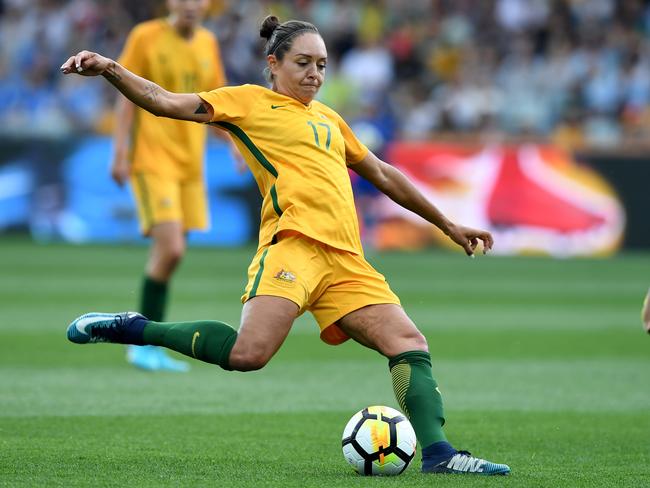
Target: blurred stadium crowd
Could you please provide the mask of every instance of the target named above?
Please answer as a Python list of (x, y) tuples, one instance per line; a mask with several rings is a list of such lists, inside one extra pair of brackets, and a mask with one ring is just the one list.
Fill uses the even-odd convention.
[[(650, 134), (650, 0), (304, 0), (282, 1), (214, 0), (206, 24), (219, 37), (230, 83), (263, 83), (259, 21), (270, 12), (284, 20), (298, 18), (313, 21), (324, 35), (329, 51), (328, 79), (320, 98), (365, 129), (367, 138), (379, 145), (394, 138), (425, 139), (433, 137), (517, 137), (549, 139), (569, 148), (643, 144)], [(79, 132), (110, 133), (113, 95), (105, 84), (59, 75), (59, 66), (69, 54), (85, 48), (116, 58), (131, 27), (136, 23), (164, 13), (164, 0), (0, 0), (0, 133), (15, 135), (65, 136)]]

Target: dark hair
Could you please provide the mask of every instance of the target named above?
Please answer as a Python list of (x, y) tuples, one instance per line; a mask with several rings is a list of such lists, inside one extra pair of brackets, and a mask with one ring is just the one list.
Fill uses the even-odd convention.
[(276, 56), (278, 60), (282, 60), (284, 56), (290, 49), (294, 40), (298, 35), (309, 32), (319, 34), (318, 30), (312, 23), (295, 20), (291, 20), (281, 23), (276, 16), (270, 15), (264, 19), (260, 28), (260, 36), (267, 40), (265, 45), (264, 52), (265, 56), (272, 54)]

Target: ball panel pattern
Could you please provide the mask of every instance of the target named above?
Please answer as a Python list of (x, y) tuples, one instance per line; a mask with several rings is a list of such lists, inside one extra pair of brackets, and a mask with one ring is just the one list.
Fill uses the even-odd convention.
[(406, 418), (398, 411), (389, 407), (379, 406), (372, 406), (362, 410), (353, 416), (344, 429), (342, 443), (344, 458), (362, 475), (396, 475), (404, 471), (414, 457), (416, 443), (414, 431)]

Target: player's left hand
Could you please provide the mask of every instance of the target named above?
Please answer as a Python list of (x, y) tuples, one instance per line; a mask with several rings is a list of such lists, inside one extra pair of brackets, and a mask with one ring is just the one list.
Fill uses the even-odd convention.
[(451, 224), (448, 228), (446, 233), (454, 242), (463, 248), (468, 256), (474, 256), (474, 253), (478, 245), (479, 240), (482, 241), (483, 247), (483, 254), (487, 254), (487, 251), (491, 250), (494, 242), (491, 233), (487, 231), (463, 226), (459, 225)]

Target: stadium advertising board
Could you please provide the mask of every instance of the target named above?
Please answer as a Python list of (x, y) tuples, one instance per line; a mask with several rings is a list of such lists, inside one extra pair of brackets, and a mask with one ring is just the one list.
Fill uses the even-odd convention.
[[(582, 164), (555, 147), (543, 145), (496, 145), (474, 148), (460, 145), (400, 142), (390, 146), (385, 156), (411, 178), (422, 192), (455, 221), (492, 230), (496, 240), (495, 253), (514, 254), (536, 253), (558, 256), (586, 256), (611, 254), (621, 247), (650, 248), (650, 233), (647, 226), (648, 193), (643, 189), (647, 176), (648, 161), (642, 157), (629, 162), (607, 157), (586, 157), (587, 164)], [(110, 139), (101, 136), (70, 141), (5, 141), (0, 152), (0, 232), (27, 231), (38, 240), (63, 240), (75, 242), (141, 242), (131, 193), (127, 190), (118, 188), (110, 179), (107, 167), (111, 152)], [(238, 173), (227, 148), (217, 141), (212, 141), (208, 148), (207, 183), (213, 225), (208, 233), (193, 233), (189, 239), (195, 244), (218, 245), (239, 245), (256, 240), (260, 195), (249, 172)], [(448, 240), (419, 218), (400, 208), (351, 172), (366, 245), (382, 249), (413, 249), (433, 245), (449, 245)]]
[[(625, 213), (621, 202), (608, 182), (593, 169), (578, 162), (564, 152), (552, 146), (531, 144), (517, 145), (492, 145), (477, 147), (423, 143), (395, 143), (388, 149), (387, 158), (412, 179), (423, 193), (451, 218), (467, 225), (489, 229), (495, 236), (495, 254), (547, 254), (557, 256), (582, 256), (607, 255), (616, 251), (622, 244), (625, 222)], [(365, 234), (379, 248), (415, 248), (434, 243), (448, 245), (449, 241), (420, 218), (401, 208), (382, 195), (376, 196), (377, 204), (373, 227)]]

